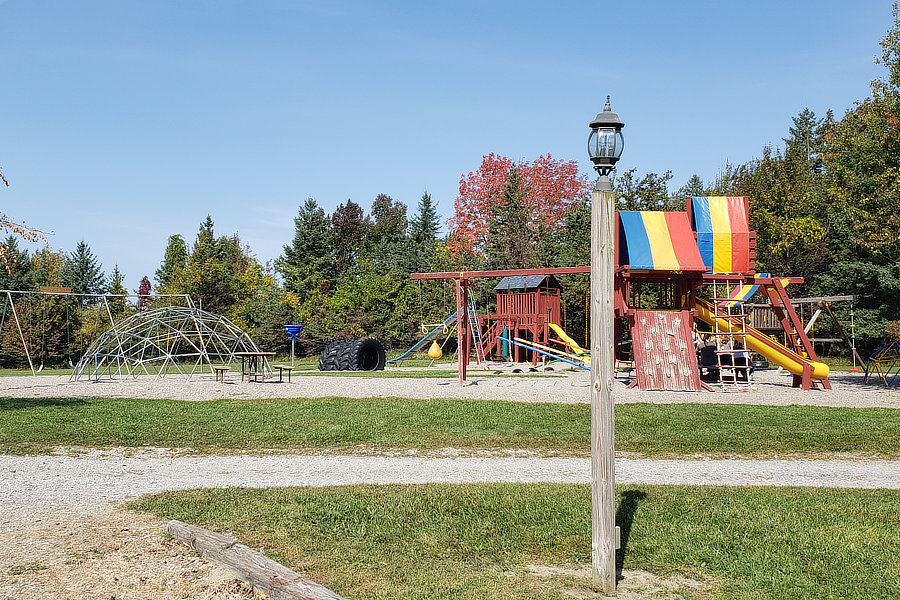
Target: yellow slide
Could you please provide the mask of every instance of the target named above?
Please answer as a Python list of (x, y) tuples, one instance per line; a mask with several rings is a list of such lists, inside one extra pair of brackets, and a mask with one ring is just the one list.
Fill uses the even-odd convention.
[(804, 365), (809, 365), (812, 369), (812, 376), (815, 380), (828, 378), (829, 368), (825, 363), (811, 361), (791, 350), (779, 344), (761, 332), (748, 326), (745, 332), (735, 320), (720, 318), (716, 318), (713, 307), (704, 300), (696, 299), (696, 308), (698, 317), (705, 322), (715, 327), (718, 320), (717, 330), (744, 335), (747, 347), (782, 367), (793, 374), (802, 376)]
[(557, 334), (562, 341), (572, 348), (574, 354), (579, 356), (587, 352), (558, 325), (554, 323), (549, 323), (550, 328)]

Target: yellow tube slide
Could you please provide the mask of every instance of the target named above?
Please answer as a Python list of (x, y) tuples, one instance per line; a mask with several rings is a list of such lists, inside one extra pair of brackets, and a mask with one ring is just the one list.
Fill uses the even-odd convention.
[(795, 352), (779, 344), (761, 332), (748, 326), (745, 332), (740, 326), (739, 321), (720, 317), (716, 318), (713, 307), (705, 301), (698, 299), (695, 307), (699, 318), (705, 322), (715, 327), (718, 320), (717, 330), (727, 331), (733, 334), (742, 334), (745, 338), (745, 343), (748, 348), (796, 375), (802, 375), (805, 364), (812, 368), (812, 376), (815, 380), (828, 378), (829, 368), (825, 363), (811, 361), (801, 356)]

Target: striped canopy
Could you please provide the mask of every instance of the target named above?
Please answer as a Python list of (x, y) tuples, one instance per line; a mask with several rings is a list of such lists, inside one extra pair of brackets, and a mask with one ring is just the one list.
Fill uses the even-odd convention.
[(619, 264), (636, 270), (706, 271), (707, 269), (698, 251), (686, 212), (634, 211), (619, 211)]
[(749, 223), (747, 209), (748, 201), (747, 197), (732, 197), (720, 196), (698, 197), (690, 197), (692, 220), (691, 224), (697, 235), (697, 245), (706, 268), (715, 273), (742, 273), (750, 270), (750, 244)]

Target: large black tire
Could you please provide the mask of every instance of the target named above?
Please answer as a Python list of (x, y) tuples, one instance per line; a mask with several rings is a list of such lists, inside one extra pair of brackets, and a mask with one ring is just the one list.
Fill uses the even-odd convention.
[(375, 338), (365, 337), (356, 341), (353, 345), (351, 351), (355, 365), (354, 370), (368, 371), (384, 370), (385, 366), (385, 351), (381, 342)]
[(347, 370), (362, 371), (385, 370), (385, 353), (383, 345), (376, 338), (366, 337), (354, 341), (335, 340), (329, 343), (320, 355), (319, 364), (319, 371), (336, 371)]
[(347, 342), (342, 340), (335, 340), (328, 343), (320, 355), (318, 369), (321, 371), (332, 371), (341, 370), (339, 366), (339, 357), (342, 355), (342, 351)]

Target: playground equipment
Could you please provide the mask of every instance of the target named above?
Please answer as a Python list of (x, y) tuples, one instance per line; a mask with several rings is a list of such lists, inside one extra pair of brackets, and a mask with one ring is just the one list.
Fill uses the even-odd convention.
[(389, 364), (402, 361), (406, 357), (424, 348), (427, 343), (434, 340), (443, 333), (445, 334), (449, 333), (450, 324), (455, 320), (459, 311), (455, 311), (440, 323), (433, 326), (433, 328), (426, 332), (424, 336), (399, 356), (386, 361)]
[[(9, 312), (15, 325), (19, 341), (33, 375), (37, 375), (43, 368), (43, 363), (36, 369), (33, 360), (33, 348), (35, 341), (23, 327), (22, 319), (17, 308), (18, 303), (27, 299), (43, 299), (61, 298), (67, 300), (77, 300), (82, 303), (86, 300), (97, 303), (97, 309), (94, 329), (91, 333), (91, 341), (99, 328), (102, 314), (106, 316), (110, 325), (114, 325), (115, 319), (109, 302), (124, 302), (127, 298), (148, 299), (148, 295), (125, 294), (121, 295), (111, 294), (93, 294), (73, 293), (70, 288), (50, 286), (42, 286), (39, 291), (0, 290), (0, 294), (4, 296), (4, 304), (0, 318), (0, 332), (5, 324)], [(169, 300), (176, 299), (184, 302), (186, 306), (193, 307), (193, 302), (188, 294), (155, 294), (151, 297)], [(66, 337), (70, 338), (71, 334), (69, 323), (69, 306), (66, 305)], [(40, 323), (40, 329), (44, 332), (47, 328), (45, 323)], [(69, 355), (69, 365), (74, 367), (72, 360), (73, 356)], [(52, 331), (51, 335), (61, 335), (60, 331)]]
[[(626, 318), (631, 333), (636, 385), (642, 389), (697, 391), (703, 388), (692, 337), (693, 318), (698, 317), (713, 326), (718, 346), (715, 352), (721, 384), (738, 382), (737, 369), (749, 369), (749, 362), (736, 360), (751, 349), (794, 374), (792, 385), (807, 390), (818, 384), (829, 390), (828, 367), (819, 361), (784, 286), (803, 282), (803, 278), (775, 277), (755, 273), (755, 233), (749, 230), (749, 199), (745, 197), (703, 197), (688, 197), (686, 212), (618, 211), (616, 218), (615, 316)], [(460, 383), (464, 381), (473, 339), (467, 332), (472, 321), (484, 322), (489, 335), (484, 354), (498, 351), (504, 342), (532, 352), (533, 359), (547, 354), (550, 330), (556, 332), (565, 345), (571, 343), (549, 324), (559, 322), (554, 316), (554, 302), (559, 306), (559, 287), (551, 275), (591, 272), (589, 266), (568, 268), (412, 274), (413, 279), (454, 279), (457, 293)], [(469, 302), (468, 280), (485, 277), (509, 277), (509, 281), (496, 285), (498, 313), (475, 318)], [(762, 293), (787, 343), (781, 344), (748, 325), (745, 303), (754, 293)], [(641, 307), (639, 300), (644, 290), (652, 290), (663, 305), (651, 310)], [(714, 292), (709, 303), (696, 297), (700, 286), (710, 286)], [(508, 293), (521, 295), (522, 299), (508, 300), (499, 292), (505, 287)], [(533, 338), (525, 341), (509, 325), (515, 325)], [(617, 320), (616, 340), (621, 337)], [(726, 341), (737, 338), (737, 345)]]
[(890, 387), (900, 372), (900, 340), (893, 340), (879, 348), (871, 355), (866, 363), (865, 376), (864, 382), (868, 383), (870, 377), (877, 374), (886, 387)]
[(283, 325), (285, 331), (291, 341), (291, 366), (294, 367), (295, 355), (295, 342), (299, 337), (302, 330), (303, 325)]
[(213, 373), (213, 366), (239, 364), (238, 352), (260, 352), (249, 335), (225, 317), (191, 307), (170, 306), (145, 310), (115, 324), (96, 340), (77, 364), (70, 379), (79, 381), (83, 376), (96, 381), (103, 377), (135, 377), (142, 375), (159, 377), (172, 372), (189, 378), (196, 373)]

